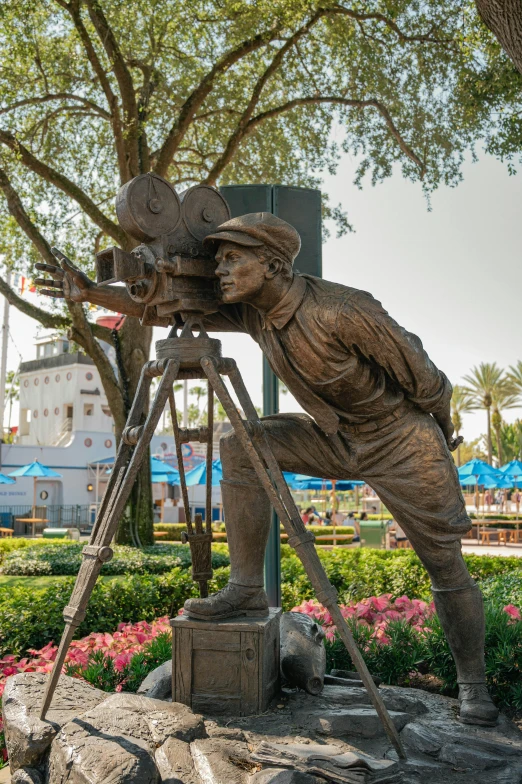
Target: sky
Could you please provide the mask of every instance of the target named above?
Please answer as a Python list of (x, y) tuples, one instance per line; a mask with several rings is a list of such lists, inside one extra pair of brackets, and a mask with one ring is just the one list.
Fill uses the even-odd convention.
[[(345, 155), (335, 175), (325, 175), (323, 190), (329, 194), (331, 205), (341, 204), (356, 232), (337, 239), (332, 225), (330, 238), (323, 244), (323, 278), (371, 292), (401, 325), (419, 336), (432, 359), (455, 385), (479, 362), (496, 362), (503, 368), (522, 359), (520, 308), (522, 290), (522, 266), (520, 262), (522, 243), (522, 174), (509, 176), (505, 166), (490, 156), (482, 156), (477, 163), (467, 162), (463, 168), (464, 181), (455, 188), (442, 187), (432, 196), (430, 212), (420, 185), (408, 182), (397, 172), (382, 184), (364, 186), (361, 191), (353, 185), (357, 161)], [(235, 357), (255, 404), (262, 406), (262, 353), (248, 336), (223, 334), (223, 355)], [(35, 358), (34, 338), (37, 332), (37, 323), (11, 307), (8, 369), (17, 369), (22, 354), (24, 361)], [(475, 439), (485, 432), (485, 412), (465, 414), (463, 434), (466, 440)], [(300, 409), (290, 395), (281, 396), (280, 411), (295, 411)], [(522, 415), (522, 408), (504, 412), (504, 418), (509, 422)], [(165, 330), (155, 329), (156, 340), (166, 336)], [(31, 300), (38, 303), (40, 298), (31, 294)], [(11, 424), (16, 424), (16, 411)]]

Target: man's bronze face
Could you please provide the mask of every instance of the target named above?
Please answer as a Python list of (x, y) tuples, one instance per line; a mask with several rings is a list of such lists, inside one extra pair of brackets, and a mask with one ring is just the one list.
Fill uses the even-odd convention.
[(259, 259), (254, 248), (242, 246), (230, 241), (220, 243), (216, 256), (217, 265), (216, 274), (220, 281), (223, 303), (249, 302), (254, 300), (265, 284), (267, 264)]

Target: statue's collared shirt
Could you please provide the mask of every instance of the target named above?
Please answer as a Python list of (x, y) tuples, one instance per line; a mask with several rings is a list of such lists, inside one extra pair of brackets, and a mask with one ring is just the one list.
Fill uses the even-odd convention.
[(291, 287), (278, 304), (265, 314), (246, 304), (223, 305), (218, 313), (205, 318), (208, 330), (247, 332), (260, 345), (272, 368), (301, 405), (326, 433), (335, 433), (341, 423), (359, 423), (384, 417), (396, 410), (406, 398), (426, 413), (446, 412), (451, 396), (451, 386), (445, 375), (435, 366), (426, 353), (419, 338), (401, 327), (390, 317), (379, 302), (366, 292), (305, 275), (295, 275)]

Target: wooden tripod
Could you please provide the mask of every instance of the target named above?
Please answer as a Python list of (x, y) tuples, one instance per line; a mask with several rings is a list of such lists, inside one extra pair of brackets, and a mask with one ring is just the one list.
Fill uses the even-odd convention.
[[(64, 610), (65, 629), (45, 691), (40, 716), (44, 720), (51, 702), (67, 652), (75, 631), (84, 618), (89, 599), (103, 564), (112, 557), (111, 543), (132, 487), (166, 403), (170, 401), (190, 541), (192, 530), (181, 456), (181, 442), (177, 422), (173, 391), (174, 380), (182, 378), (206, 378), (226, 412), (242, 447), (250, 458), (255, 471), (288, 535), (288, 542), (296, 551), (314, 588), (318, 601), (327, 607), (388, 735), (400, 758), (407, 759), (401, 740), (337, 603), (337, 592), (330, 583), (315, 549), (313, 534), (306, 530), (281, 471), (271, 449), (263, 427), (234, 360), (221, 358), (221, 341), (209, 338), (204, 329), (196, 320), (188, 320), (179, 337), (173, 336), (156, 343), (157, 360), (146, 363), (142, 371), (138, 387), (121, 441), (114, 467), (89, 544), (83, 550), (83, 559), (69, 603)], [(207, 485), (206, 532), (196, 530), (195, 534), (205, 536), (209, 548), (211, 539), (211, 511), (209, 490), (211, 486), (212, 432), (209, 419), (207, 458)], [(142, 422), (151, 382), (154, 376), (162, 376), (147, 418)], [(247, 419), (242, 418), (222, 377), (227, 375)], [(202, 594), (206, 589), (206, 576), (202, 572), (197, 578)], [(200, 332), (196, 338), (191, 331), (196, 328)]]

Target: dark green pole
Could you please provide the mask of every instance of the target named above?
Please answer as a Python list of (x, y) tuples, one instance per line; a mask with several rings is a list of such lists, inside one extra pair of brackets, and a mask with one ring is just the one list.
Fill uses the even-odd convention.
[[(267, 544), (265, 562), (265, 585), (270, 607), (281, 607), (281, 563), (280, 540), (280, 524), (277, 515), (272, 510), (272, 523)], [(265, 356), (263, 359), (263, 415), (266, 416), (278, 413), (279, 409), (279, 400), (278, 379), (271, 369)]]

